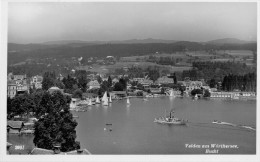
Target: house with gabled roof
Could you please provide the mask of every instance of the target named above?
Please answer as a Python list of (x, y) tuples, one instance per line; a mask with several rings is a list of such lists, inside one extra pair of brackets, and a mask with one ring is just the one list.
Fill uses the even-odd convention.
[(100, 88), (100, 85), (97, 80), (93, 80), (95, 81), (91, 81), (86, 85), (90, 88), (87, 89)]
[(7, 121), (7, 133), (15, 134), (19, 134), (23, 128), (24, 126), (24, 122), (22, 121), (16, 121), (11, 120)]

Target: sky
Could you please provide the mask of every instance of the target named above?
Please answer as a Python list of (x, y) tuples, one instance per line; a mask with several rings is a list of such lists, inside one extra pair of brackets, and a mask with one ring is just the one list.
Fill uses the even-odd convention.
[(194, 3), (188, 2), (184, 3), (178, 2), (120, 2), (61, 2), (9, 2), (8, 9), (8, 42), (17, 43), (40, 43), (49, 41), (64, 40), (103, 41), (118, 40), (140, 39), (155, 38), (153, 39), (175, 40), (196, 41), (200, 42), (224, 38), (237, 38), (242, 40), (255, 41), (257, 38), (257, 6), (256, 2), (234, 2), (226, 3), (200, 2)]

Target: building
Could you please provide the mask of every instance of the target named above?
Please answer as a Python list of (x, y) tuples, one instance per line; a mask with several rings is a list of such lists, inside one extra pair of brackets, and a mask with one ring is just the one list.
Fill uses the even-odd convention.
[(149, 79), (144, 79), (143, 81), (139, 82), (142, 86), (146, 89), (150, 88), (151, 84), (153, 84), (153, 81)]
[(63, 152), (55, 150), (50, 150), (36, 147), (31, 151), (31, 153), (29, 154), (34, 155), (90, 155), (91, 153), (86, 149), (80, 149), (67, 152)]
[(13, 98), (13, 96), (14, 98), (17, 93), (17, 86), (15, 81), (9, 80), (7, 86), (7, 97)]
[(201, 81), (194, 81), (187, 80), (183, 81), (179, 81), (178, 83), (182, 84), (181, 85), (186, 87), (186, 92), (190, 92), (194, 89), (201, 89), (203, 85), (203, 82)]
[(78, 98), (71, 98), (70, 109), (75, 109), (80, 102), (81, 100)]
[(120, 81), (116, 78), (115, 77), (112, 81), (112, 83), (113, 85), (118, 82)]
[(112, 97), (111, 98), (115, 99), (116, 98), (122, 98), (127, 96), (127, 95), (126, 91), (113, 91), (108, 94)]
[(242, 97), (255, 97), (256, 95), (256, 93), (254, 92), (211, 92), (211, 96), (209, 97), (214, 98), (227, 98)]
[(87, 89), (100, 88), (100, 85), (97, 80), (93, 80), (95, 81), (91, 81), (86, 85), (90, 88)]
[(26, 74), (24, 75), (13, 75), (13, 80), (26, 80), (27, 79)]
[(23, 128), (24, 126), (24, 125), (23, 121), (16, 121), (11, 120), (7, 121), (7, 133), (15, 134), (19, 134)]
[(48, 92), (51, 94), (56, 91), (61, 91), (59, 92), (64, 93), (64, 90), (57, 87), (52, 87), (48, 89)]
[(27, 79), (26, 75), (14, 75), (11, 73), (9, 73), (7, 77), (7, 83), (8, 81), (7, 88), (7, 96), (11, 98), (12, 98), (17, 94), (24, 94), (26, 92), (30, 93), (29, 92), (29, 84), (27, 83)]
[(150, 92), (153, 94), (161, 94), (162, 90), (161, 92), (161, 88), (150, 88)]
[(25, 92), (29, 93), (29, 84), (23, 83), (25, 84), (18, 84), (17, 87), (17, 94), (24, 94)]
[(31, 79), (31, 83), (30, 81), (31, 88), (40, 89), (42, 89), (42, 85), (43, 77), (38, 75), (35, 75), (37, 76), (33, 76)]
[(159, 78), (154, 82), (157, 84), (167, 84), (174, 83), (173, 79), (171, 78), (166, 77), (168, 76), (164, 76)]
[(133, 81), (140, 83), (140, 82), (144, 81), (145, 78), (133, 78)]

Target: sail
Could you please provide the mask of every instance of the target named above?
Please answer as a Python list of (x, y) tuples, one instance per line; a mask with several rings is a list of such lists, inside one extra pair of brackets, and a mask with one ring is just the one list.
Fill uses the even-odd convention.
[(92, 100), (90, 98), (89, 101), (88, 105), (92, 105)]
[(108, 99), (104, 100), (103, 104), (104, 106), (108, 106)]
[(112, 103), (112, 99), (110, 94), (109, 101), (109, 103)]
[(127, 104), (130, 104), (130, 101), (128, 97), (127, 100)]
[(175, 97), (173, 90), (171, 90), (170, 95), (171, 97)]
[(102, 102), (103, 102), (108, 100), (107, 96), (107, 92), (105, 92), (102, 98)]
[(94, 102), (99, 103), (100, 103), (100, 100), (98, 96), (96, 97), (96, 101)]

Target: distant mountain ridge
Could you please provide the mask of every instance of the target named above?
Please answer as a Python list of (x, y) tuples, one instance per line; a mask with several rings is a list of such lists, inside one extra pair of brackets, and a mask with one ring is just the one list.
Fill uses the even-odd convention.
[[(178, 41), (174, 43), (154, 43), (160, 40), (146, 39), (141, 41), (133, 40), (128, 40), (123, 43), (115, 42), (95, 44), (89, 42), (84, 44), (82, 41), (66, 41), (60, 42), (56, 44), (20, 44), (8, 43), (8, 63), (11, 64), (21, 62), (29, 58), (31, 59), (34, 58), (36, 59), (50, 57), (62, 59), (64, 58), (77, 57), (101, 57), (112, 56), (119, 57), (138, 56), (156, 53), (174, 53), (174, 52), (190, 50), (191, 51), (197, 51), (213, 49), (218, 50), (247, 50), (256, 51), (257, 43), (234, 44), (234, 41), (225, 41), (229, 44), (213, 44), (203, 42)], [(219, 41), (213, 41), (213, 43), (218, 42)], [(143, 43), (136, 43), (141, 42)]]
[(50, 41), (42, 43), (34, 44), (26, 44), (8, 43), (8, 51), (11, 52), (23, 51), (38, 50), (57, 48), (62, 48), (60, 47), (67, 48), (76, 48), (88, 46), (107, 45), (105, 44), (116, 45), (135, 45), (133, 44), (140, 45), (156, 44), (173, 45), (173, 43), (176, 47), (176, 45), (189, 47), (193, 47), (197, 46), (198, 47), (202, 45), (214, 46), (233, 45), (237, 45), (256, 44), (256, 42), (250, 41), (246, 41), (234, 38), (230, 38), (218, 39), (205, 42), (183, 41), (171, 40), (155, 39), (150, 38), (146, 39), (132, 39), (128, 40), (108, 41), (92, 41), (72, 40), (68, 40)]
[(57, 45), (74, 44), (106, 44), (138, 44), (155, 43), (174, 43), (178, 41), (174, 40), (170, 40), (156, 39), (148, 38), (146, 39), (137, 39), (123, 40), (105, 41), (91, 41), (73, 40), (64, 40), (52, 41), (44, 42), (41, 44), (50, 45)]
[(218, 39), (205, 42), (207, 44), (219, 45), (228, 44), (244, 44), (251, 43), (255, 43), (255, 41), (248, 41), (242, 40), (235, 38), (224, 38), (222, 39)]

